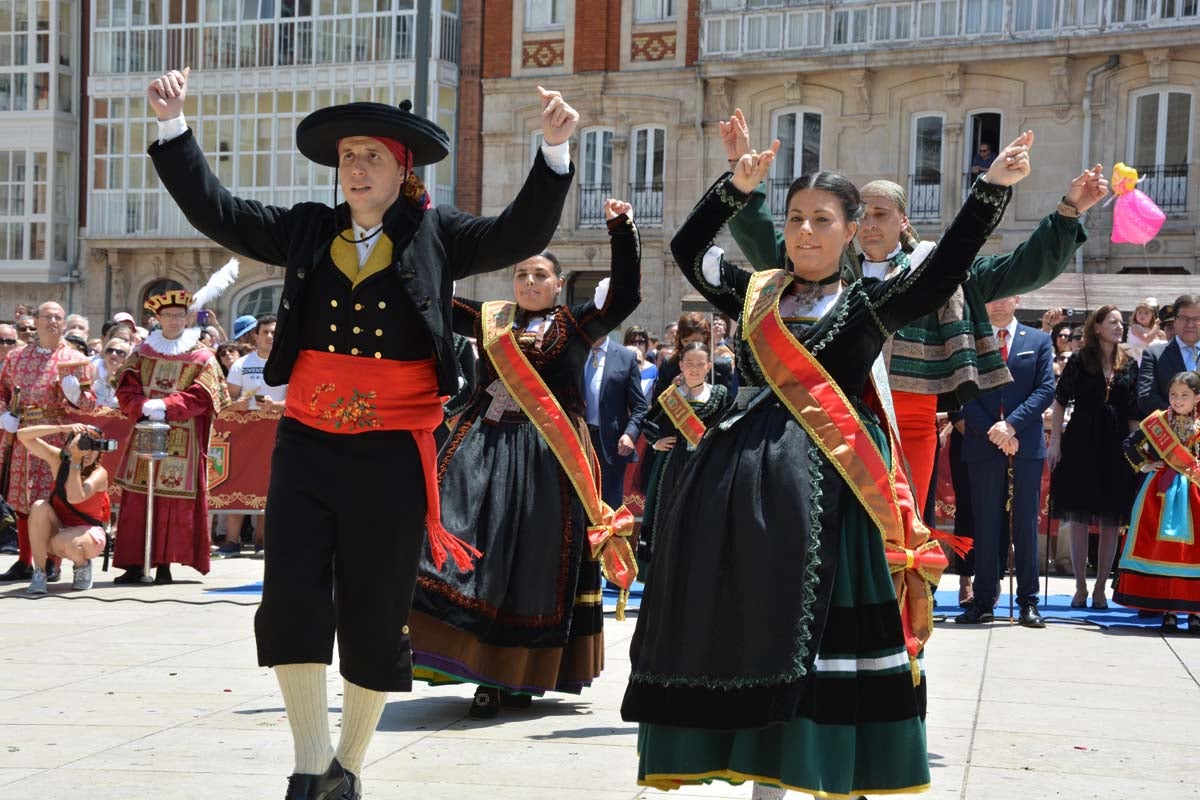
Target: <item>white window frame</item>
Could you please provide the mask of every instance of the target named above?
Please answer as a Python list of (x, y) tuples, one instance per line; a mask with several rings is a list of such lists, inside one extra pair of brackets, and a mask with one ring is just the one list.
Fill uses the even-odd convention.
[[(999, 35), (1005, 33), (1005, 0), (960, 0), (961, 35), (965, 37), (983, 37)], [(971, 5), (978, 4), (980, 12), (979, 21), (979, 27), (976, 31), (969, 29)], [(989, 22), (995, 24), (994, 28), (988, 29)]]
[[(915, 35), (924, 38), (942, 38), (959, 36), (959, 26), (958, 21), (962, 8), (961, 0), (921, 0), (917, 4), (917, 11), (915, 23)], [(932, 11), (933, 17), (933, 31), (928, 34), (921, 33), (921, 22), (926, 11)]]
[(782, 13), (758, 14), (749, 15), (744, 18), (744, 43), (743, 48), (745, 52), (765, 52), (774, 53), (783, 49), (785, 40), (785, 19)]
[[(598, 187), (603, 187), (603, 137), (607, 134), (610, 141), (609, 153), (615, 156), (611, 143), (614, 136), (614, 128), (603, 126), (594, 126), (580, 131), (580, 157), (576, 182), (579, 190), (578, 219), (580, 227), (598, 227), (604, 224), (603, 210), (588, 209), (594, 213), (584, 214), (586, 202), (583, 191), (594, 193)], [(610, 159), (608, 192), (612, 192), (615, 175), (613, 171), (614, 162)], [(593, 148), (599, 148), (599, 157), (593, 158)]]
[(993, 145), (993, 149), (997, 154), (1003, 148), (1006, 143), (1003, 139), (1005, 113), (1003, 109), (985, 107), (970, 110), (965, 114), (963, 131), (961, 169), (961, 174), (965, 176), (962, 188), (965, 197), (972, 183), (969, 175), (973, 158), (977, 150), (977, 145), (972, 139), (973, 117), (988, 114), (994, 114), (998, 116), (1000, 121), (997, 141)]
[[(658, 182), (665, 182), (666, 142), (667, 144), (666, 128), (661, 125), (638, 125), (631, 130), (630, 144), (631, 155), (630, 160), (629, 179), (631, 185), (654, 183), (652, 158), (653, 146), (652, 140), (654, 132), (661, 132), (663, 139), (663, 161), (660, 171), (662, 176)], [(647, 148), (645, 153), (638, 153), (638, 135), (642, 132), (648, 132), (647, 141)]]
[[(542, 31), (562, 29), (565, 25), (564, 0), (525, 0), (524, 30), (529, 31)], [(546, 5), (549, 14), (540, 13), (537, 7)]]
[[(1011, 12), (1011, 29), (1014, 34), (1029, 34), (1036, 35), (1056, 31), (1059, 26), (1058, 14), (1060, 5), (1063, 9), (1063, 14), (1067, 13), (1067, 5), (1056, 0), (1013, 0)], [(1048, 4), (1050, 12), (1049, 26), (1039, 26), (1039, 12)], [(1025, 27), (1018, 27), (1020, 6), (1027, 6), (1029, 25)]]
[[(1159, 0), (1158, 12), (1157, 13), (1159, 19), (1170, 22), (1195, 20), (1200, 19), (1200, 3), (1195, 0)], [(1183, 14), (1183, 5), (1190, 2), (1194, 10), (1192, 14)], [(1174, 5), (1174, 9), (1169, 13), (1167, 13), (1167, 5), (1170, 1)]]
[(1105, 0), (1063, 0), (1059, 25), (1060, 29), (1083, 28), (1099, 28), (1106, 4)]
[[(910, 217), (915, 220), (923, 220), (940, 219), (940, 207), (946, 176), (946, 147), (945, 136), (946, 114), (942, 112), (930, 111), (913, 113), (911, 120), (909, 150), (909, 173), (908, 188)], [(939, 120), (941, 125), (941, 131), (938, 169), (940, 177), (937, 208), (934, 214), (916, 214), (913, 200), (912, 181), (916, 178), (917, 165), (918, 125), (921, 119), (935, 118)]]
[(541, 131), (535, 131), (530, 134), (530, 142), (529, 163), (532, 164), (534, 162), (544, 140), (544, 133)]
[(1189, 164), (1193, 163), (1192, 151), (1196, 126), (1193, 123), (1196, 111), (1196, 90), (1185, 86), (1171, 85), (1142, 89), (1130, 93), (1128, 104), (1128, 128), (1126, 152), (1127, 156), (1126, 163), (1133, 165), (1137, 162), (1136, 153), (1137, 117), (1136, 113), (1137, 103), (1141, 98), (1151, 95), (1159, 95), (1158, 118), (1156, 122), (1155, 165), (1165, 164), (1167, 103), (1170, 94), (1184, 94), (1190, 96), (1186, 150), (1189, 158), (1184, 163)]
[[(1112, 25), (1140, 24), (1148, 22), (1156, 17), (1156, 9), (1155, 0), (1109, 0), (1107, 18)], [(1140, 7), (1144, 11), (1143, 15), (1136, 18), (1128, 16), (1129, 9)], [(1119, 10), (1124, 11), (1122, 15), (1118, 15)]]
[[(825, 13), (823, 9), (812, 11), (790, 11), (785, 16), (784, 49), (793, 50), (816, 48), (823, 46), (825, 29)], [(799, 36), (801, 40), (801, 44), (792, 44), (793, 32), (797, 27), (800, 31)]]
[(788, 106), (776, 110), (772, 113), (770, 128), (772, 138), (778, 138), (780, 121), (785, 116), (794, 115), (796, 119), (797, 140), (791, 163), (785, 164), (782, 159), (776, 159), (772, 166), (768, 181), (768, 201), (773, 214), (777, 218), (782, 217), (785, 211), (779, 191), (804, 172), (803, 167), (803, 117), (807, 114), (814, 114), (820, 119), (821, 131), (817, 144), (817, 163), (813, 171), (818, 171), (822, 168), (825, 130), (824, 113), (820, 108), (809, 106)]
[[(879, 4), (872, 7), (871, 22), (871, 33), (872, 41), (879, 42), (904, 42), (913, 40), (916, 11), (916, 4), (910, 3)], [(900, 12), (908, 15), (907, 35), (902, 36), (897, 33), (897, 22)], [(886, 36), (881, 35), (879, 28), (880, 14), (885, 9), (889, 11), (888, 30)]]
[[(830, 38), (831, 46), (840, 47), (852, 47), (867, 44), (870, 40), (870, 31), (873, 15), (871, 6), (861, 6), (838, 9), (833, 11)], [(846, 39), (838, 42), (837, 31), (840, 20), (845, 20)]]
[[(702, 44), (705, 55), (726, 55), (740, 53), (742, 46), (742, 31), (741, 26), (742, 18), (738, 16), (724, 17), (704, 18)], [(733, 42), (729, 44), (731, 30), (733, 34)]]
[(677, 11), (676, 6), (681, 0), (649, 0), (655, 7), (654, 14), (642, 14), (642, 0), (634, 0), (634, 23), (655, 23), (675, 20)]

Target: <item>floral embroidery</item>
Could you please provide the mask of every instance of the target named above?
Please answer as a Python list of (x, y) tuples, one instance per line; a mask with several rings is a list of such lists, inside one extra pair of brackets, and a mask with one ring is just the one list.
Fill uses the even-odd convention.
[(344, 426), (353, 429), (381, 428), (381, 424), (377, 415), (377, 407), (373, 402), (378, 394), (374, 391), (363, 393), (356, 389), (352, 391), (349, 401), (344, 397), (339, 397), (330, 404), (328, 410), (317, 410), (320, 394), (336, 390), (335, 384), (319, 384), (314, 390), (310, 400), (310, 409), (319, 420), (332, 422), (335, 429), (340, 429)]

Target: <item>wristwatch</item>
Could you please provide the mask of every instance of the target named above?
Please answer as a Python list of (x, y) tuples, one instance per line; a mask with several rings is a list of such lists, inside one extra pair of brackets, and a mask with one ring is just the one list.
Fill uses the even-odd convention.
[(70, 463), (70, 469), (77, 471), (82, 471), (82, 463)]
[(1066, 199), (1065, 194), (1057, 204), (1056, 211), (1061, 216), (1072, 219), (1080, 219), (1081, 213), (1075, 205)]

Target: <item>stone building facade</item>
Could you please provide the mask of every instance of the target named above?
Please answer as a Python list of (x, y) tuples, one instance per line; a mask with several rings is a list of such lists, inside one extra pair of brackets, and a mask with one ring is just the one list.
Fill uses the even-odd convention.
[[(479, 75), (478, 108), (460, 117), (458, 197), (479, 197), (482, 211), (495, 213), (513, 196), (530, 162), (539, 130), (537, 84), (560, 89), (581, 111), (580, 131), (571, 144), (579, 173), (553, 246), (568, 270), (572, 297), (582, 297), (607, 268), (607, 245), (598, 204), (609, 194), (633, 201), (643, 238), (643, 304), (632, 320), (659, 331), (692, 293), (669, 256), (669, 239), (704, 190), (726, 167), (716, 122), (742, 107), (762, 148), (777, 136), (784, 144), (770, 186), (773, 206), (779, 211), (790, 180), (809, 168), (837, 169), (859, 182), (886, 177), (908, 187), (913, 223), (926, 239), (941, 233), (962, 201), (973, 156), (984, 141), (995, 151), (1027, 128), (1036, 131), (1035, 174), (1019, 187), (1009, 212), (987, 248), (992, 252), (1014, 248), (1054, 205), (1084, 164), (1137, 164), (1146, 180), (1140, 185), (1169, 215), (1162, 233), (1145, 248), (1110, 243), (1111, 207), (1089, 214), (1090, 240), (1075, 268), (1088, 273), (1148, 272), (1183, 275), (1200, 273), (1200, 174), (1196, 133), (1200, 117), (1200, 19), (1196, 4), (1169, 0), (923, 0), (912, 2), (818, 2), (791, 0), (492, 0), (464, 4), (463, 71)], [(460, 292), (479, 297), (508, 296), (508, 276), (495, 274), (460, 284)], [(473, 159), (463, 143), (478, 144)], [(738, 259), (734, 244), (721, 242)]]

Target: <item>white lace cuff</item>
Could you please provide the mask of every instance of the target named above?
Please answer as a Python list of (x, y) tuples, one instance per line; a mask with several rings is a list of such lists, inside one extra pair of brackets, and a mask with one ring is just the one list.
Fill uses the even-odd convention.
[(599, 281), (594, 291), (593, 303), (597, 309), (602, 309), (607, 299), (609, 289), (610, 279), (606, 277)]
[(541, 146), (543, 157), (548, 167), (557, 174), (562, 175), (568, 174), (570, 170), (569, 140), (556, 145), (549, 145), (543, 142)]
[(717, 287), (721, 285), (721, 271), (720, 269), (724, 253), (720, 247), (713, 246), (704, 254), (702, 262), (702, 274), (706, 281), (712, 286)]

